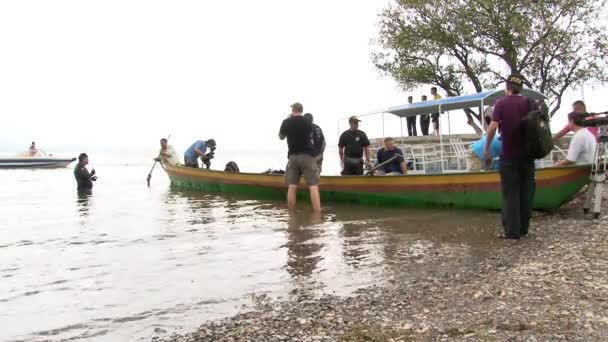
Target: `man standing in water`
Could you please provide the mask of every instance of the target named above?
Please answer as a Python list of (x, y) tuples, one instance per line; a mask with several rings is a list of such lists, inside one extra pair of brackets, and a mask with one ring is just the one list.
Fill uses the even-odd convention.
[(74, 171), (74, 175), (77, 182), (77, 190), (80, 191), (89, 192), (93, 189), (93, 184), (92, 182), (97, 180), (96, 173), (94, 169), (89, 173), (86, 166), (89, 162), (88, 157), (86, 153), (81, 153), (78, 158), (78, 163), (75, 167)]
[(321, 211), (319, 190), (318, 186), (320, 179), (317, 163), (313, 156), (313, 148), (311, 140), (313, 136), (313, 127), (312, 123), (303, 117), (303, 108), (302, 104), (296, 102), (291, 107), (292, 111), (290, 116), (282, 122), (279, 132), (279, 138), (282, 140), (287, 138), (288, 150), (288, 162), (285, 174), (285, 180), (288, 186), (288, 192), (287, 199), (289, 209), (294, 209), (296, 204), (296, 195), (300, 177), (304, 177), (309, 188), (311, 204), (314, 211)]
[(531, 101), (526, 97), (520, 94), (523, 87), (523, 76), (514, 74), (507, 78), (505, 91), (506, 95), (496, 102), (493, 111), (492, 120), (488, 129), (484, 155), (486, 164), (491, 162), (491, 145), (498, 126), (500, 125), (501, 131), (502, 145), (500, 159), (500, 172), (502, 192), (502, 220), (504, 233), (499, 237), (507, 239), (517, 239), (528, 234), (529, 222), (531, 217), (535, 185), (535, 169), (534, 160), (525, 155), (525, 132), (520, 121), (531, 111)]
[(355, 115), (349, 118), (350, 129), (342, 133), (339, 139), (339, 154), (342, 165), (342, 175), (363, 175), (363, 154), (365, 151), (365, 165), (369, 167), (371, 158), (371, 152), (370, 143), (366, 134), (358, 129), (360, 120)]

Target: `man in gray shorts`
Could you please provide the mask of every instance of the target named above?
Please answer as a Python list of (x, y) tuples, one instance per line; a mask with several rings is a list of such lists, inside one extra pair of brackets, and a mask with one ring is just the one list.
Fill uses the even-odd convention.
[(285, 174), (285, 179), (288, 186), (288, 206), (290, 209), (295, 208), (297, 188), (301, 176), (304, 176), (310, 192), (311, 204), (314, 211), (320, 211), (320, 198), (318, 186), (320, 178), (317, 164), (313, 155), (313, 145), (312, 141), (313, 131), (312, 123), (307, 120), (302, 116), (303, 110), (303, 106), (299, 103), (295, 103), (291, 106), (292, 112), (290, 116), (282, 122), (279, 133), (280, 140), (287, 138), (288, 150), (288, 162)]

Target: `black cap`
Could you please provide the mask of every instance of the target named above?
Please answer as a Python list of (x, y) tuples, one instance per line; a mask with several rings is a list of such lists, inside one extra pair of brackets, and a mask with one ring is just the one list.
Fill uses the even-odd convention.
[(204, 143), (208, 146), (212, 146), (215, 147), (216, 145), (216, 141), (213, 139), (209, 139)]
[(359, 119), (355, 116), (351, 116), (349, 119), (349, 123), (357, 123), (363, 121)]

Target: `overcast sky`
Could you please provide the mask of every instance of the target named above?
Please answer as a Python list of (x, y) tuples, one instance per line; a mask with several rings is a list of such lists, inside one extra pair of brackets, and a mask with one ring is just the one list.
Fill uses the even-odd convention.
[[(306, 112), (312, 112), (332, 144), (338, 139), (337, 118), (404, 103), (407, 95), (398, 89), (393, 81), (380, 75), (371, 63), (372, 39), (377, 32), (377, 16), (388, 1), (317, 0), (301, 1), (86, 1), (0, 1), (0, 111), (1, 119), (0, 150), (23, 150), (33, 140), (50, 151), (74, 147), (78, 150), (156, 148), (158, 139), (171, 133), (173, 142), (181, 151), (196, 139), (216, 138), (219, 147), (235, 148), (241, 146), (251, 149), (284, 149), (285, 142), (277, 140), (278, 127), (294, 101), (302, 102)], [(591, 110), (606, 110), (600, 91), (585, 90)], [(380, 120), (363, 121), (361, 128), (371, 136), (380, 136)], [(388, 120), (387, 135), (400, 135), (399, 120)], [(565, 100), (567, 104), (580, 97), (580, 91), (574, 91)], [(468, 128), (456, 119), (452, 127), (465, 132)], [(569, 105), (557, 116), (563, 118)], [(417, 100), (421, 91), (413, 93)], [(340, 129), (347, 128), (344, 120)]]

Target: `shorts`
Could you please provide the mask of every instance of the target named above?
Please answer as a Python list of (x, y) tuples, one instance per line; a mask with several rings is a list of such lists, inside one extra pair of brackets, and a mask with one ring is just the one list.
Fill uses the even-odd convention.
[(285, 174), (285, 180), (288, 185), (295, 185), (299, 184), (300, 177), (304, 176), (307, 186), (315, 186), (319, 184), (320, 178), (318, 167), (316, 159), (308, 154), (296, 154), (289, 156)]
[(321, 154), (320, 156), (314, 157), (316, 161), (319, 174), (321, 174), (322, 168), (323, 159), (323, 155)]

